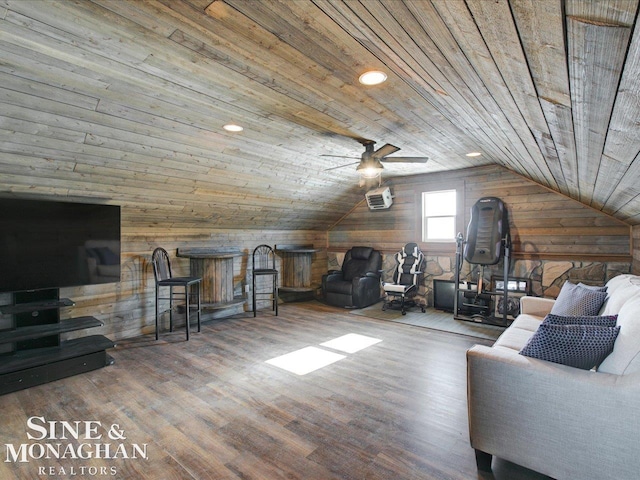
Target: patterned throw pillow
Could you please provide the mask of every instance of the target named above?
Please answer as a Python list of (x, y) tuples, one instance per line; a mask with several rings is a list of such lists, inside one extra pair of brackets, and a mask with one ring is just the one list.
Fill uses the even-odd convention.
[(605, 284), (605, 286), (601, 286), (587, 285), (581, 282), (577, 284), (579, 285), (577, 286), (581, 287), (596, 291), (606, 292), (608, 288)]
[(550, 313), (563, 316), (593, 316), (597, 315), (607, 296), (606, 291), (598, 291), (584, 286), (576, 285), (566, 280), (552, 308)]
[(600, 364), (612, 351), (620, 327), (607, 327), (580, 325), (564, 325), (542, 324), (519, 353), (526, 356), (588, 370)]
[(555, 315), (550, 313), (543, 320), (542, 324), (569, 325), (585, 325), (609, 327), (615, 327), (616, 325), (618, 315), (596, 316), (565, 316)]

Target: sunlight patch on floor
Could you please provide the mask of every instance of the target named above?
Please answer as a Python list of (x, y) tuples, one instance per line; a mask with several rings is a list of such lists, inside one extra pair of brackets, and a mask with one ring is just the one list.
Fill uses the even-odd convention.
[(346, 356), (315, 347), (306, 347), (299, 350), (268, 360), (265, 362), (298, 375), (304, 375), (336, 362), (347, 357)]
[(321, 346), (348, 353), (354, 353), (382, 341), (383, 340), (362, 335), (350, 333), (334, 339), (320, 344)]
[[(304, 375), (329, 365), (345, 358), (346, 356), (319, 348), (310, 346), (266, 361), (269, 364), (299, 375)], [(321, 346), (346, 353), (355, 353), (377, 343), (383, 340), (358, 334), (350, 333), (336, 338), (320, 344)]]

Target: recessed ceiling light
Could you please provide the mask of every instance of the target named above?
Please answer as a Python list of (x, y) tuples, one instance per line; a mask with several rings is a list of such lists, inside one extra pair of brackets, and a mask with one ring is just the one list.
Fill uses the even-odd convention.
[(482, 155), (482, 153), (480, 152), (471, 152), (466, 154), (467, 157), (477, 157)]
[(383, 83), (387, 79), (387, 75), (381, 71), (369, 71), (362, 74), (359, 78), (359, 83), (366, 85), (377, 85)]
[(243, 131), (243, 127), (235, 124), (227, 124), (223, 126), (223, 129), (230, 132), (239, 132)]

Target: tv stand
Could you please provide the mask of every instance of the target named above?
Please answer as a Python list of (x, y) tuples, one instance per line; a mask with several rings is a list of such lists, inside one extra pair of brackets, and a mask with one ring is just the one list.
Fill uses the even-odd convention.
[(14, 314), (37, 311), (62, 308), (72, 306), (76, 304), (69, 299), (63, 298), (63, 299), (39, 301), (24, 303), (19, 303), (12, 305), (0, 306), (0, 312), (4, 314)]
[(101, 335), (93, 335), (65, 341), (59, 337), (63, 333), (102, 326), (104, 322), (89, 316), (60, 320), (59, 309), (75, 305), (70, 299), (59, 299), (58, 288), (13, 293), (13, 304), (0, 306), (0, 314), (11, 315), (12, 325), (10, 329), (0, 330), (0, 345), (10, 348), (0, 355), (0, 395), (96, 369), (113, 363), (113, 359), (106, 353), (106, 349), (116, 346), (112, 341)]

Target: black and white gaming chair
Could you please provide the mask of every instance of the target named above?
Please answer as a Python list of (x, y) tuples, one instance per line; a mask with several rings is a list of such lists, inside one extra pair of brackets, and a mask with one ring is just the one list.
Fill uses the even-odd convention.
[[(408, 243), (403, 247), (401, 251), (395, 254), (396, 266), (393, 272), (393, 283), (383, 283), (383, 288), (386, 295), (382, 310), (399, 306), (403, 316), (406, 314), (406, 308), (417, 305), (415, 299), (422, 277), (425, 259), (423, 254), (416, 243)], [(425, 305), (420, 305), (422, 312), (425, 312)]]

